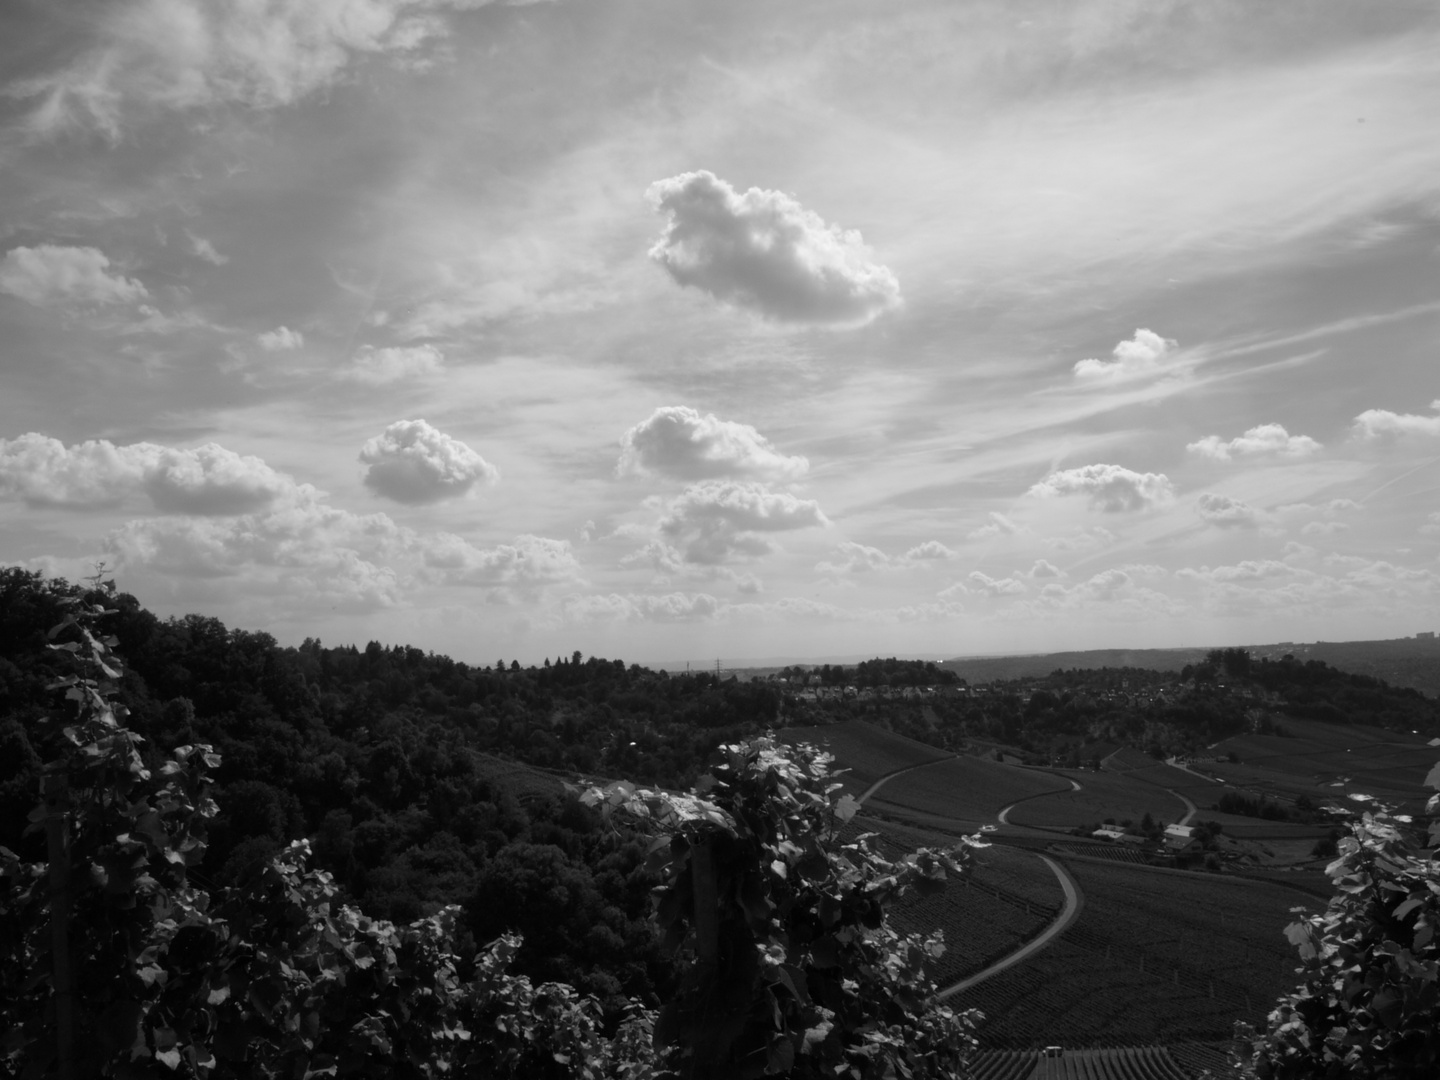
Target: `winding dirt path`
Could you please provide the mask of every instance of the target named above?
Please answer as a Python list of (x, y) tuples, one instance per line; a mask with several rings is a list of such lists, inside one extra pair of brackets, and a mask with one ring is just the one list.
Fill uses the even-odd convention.
[(1083, 897), (1078, 884), (1062, 865), (1047, 855), (1037, 854), (1038, 858), (1045, 862), (1056, 876), (1062, 888), (1065, 900), (1063, 909), (1054, 922), (1036, 937), (1012, 953), (991, 964), (984, 969), (938, 992), (935, 999), (943, 1001), (975, 985), (1020, 962), (1046, 946), (1073, 923), (1081, 908)]
[(1185, 826), (1189, 824), (1193, 817), (1199, 812), (1197, 806), (1185, 796), (1172, 789), (1164, 789), (1169, 793), (1184, 802), (1188, 809), (1187, 814), (1177, 824), (1181, 826)]

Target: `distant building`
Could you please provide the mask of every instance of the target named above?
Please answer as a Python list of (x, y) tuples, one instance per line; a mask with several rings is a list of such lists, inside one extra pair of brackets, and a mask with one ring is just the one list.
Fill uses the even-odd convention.
[(1164, 842), (1167, 850), (1177, 854), (1199, 849), (1201, 845), (1200, 839), (1194, 835), (1194, 827), (1171, 824), (1165, 827)]
[(1436, 634), (1433, 630), (1428, 632), (1419, 632), (1415, 635), (1417, 640), (1436, 640)]

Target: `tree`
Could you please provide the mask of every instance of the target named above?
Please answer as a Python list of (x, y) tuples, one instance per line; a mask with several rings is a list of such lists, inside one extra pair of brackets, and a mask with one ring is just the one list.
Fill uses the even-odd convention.
[(828, 781), (829, 757), (808, 746), (785, 748), (770, 737), (721, 748), (719, 766), (687, 796), (619, 784), (588, 790), (582, 798), (608, 816), (641, 825), (654, 835), (650, 862), (663, 876), (657, 915), (668, 946), (691, 958), (678, 992), (656, 1018), (655, 1040), (684, 1078), (785, 1076), (854, 1078), (959, 1076), (974, 1045), (974, 1012), (958, 1013), (935, 1003), (924, 963), (944, 951), (941, 935), (900, 937), (886, 922), (886, 907), (908, 889), (942, 889), (947, 871), (961, 873), (976, 837), (945, 853), (922, 850), (891, 864), (871, 849), (868, 834), (842, 841), (840, 832), (859, 804)]

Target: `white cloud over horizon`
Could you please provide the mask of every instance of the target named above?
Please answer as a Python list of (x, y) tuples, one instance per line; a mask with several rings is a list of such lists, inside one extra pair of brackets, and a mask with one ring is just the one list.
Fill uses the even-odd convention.
[(1079, 360), (1072, 368), (1076, 377), (1087, 380), (1110, 380), (1118, 377), (1159, 373), (1165, 369), (1165, 361), (1170, 358), (1178, 347), (1178, 341), (1164, 338), (1148, 329), (1141, 328), (1136, 330), (1132, 338), (1121, 342), (1114, 347), (1111, 360), (1107, 361), (1092, 358)]
[(7, 251), (0, 263), (0, 291), (17, 297), (39, 307), (61, 304), (102, 305), (129, 303), (144, 299), (150, 294), (142, 283), (110, 269), (110, 259), (97, 248), (42, 244), (36, 247), (17, 247)]
[(1210, 435), (1187, 445), (1187, 450), (1214, 460), (1227, 462), (1237, 458), (1270, 455), (1285, 458), (1301, 458), (1322, 450), (1321, 444), (1309, 436), (1289, 434), (1283, 425), (1271, 423), (1252, 427), (1242, 435), (1226, 441), (1217, 436)]

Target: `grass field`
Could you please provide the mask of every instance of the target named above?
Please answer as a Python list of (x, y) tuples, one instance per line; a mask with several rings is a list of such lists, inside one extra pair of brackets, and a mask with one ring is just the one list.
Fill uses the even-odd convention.
[(1044, 772), (1003, 765), (971, 757), (959, 757), (900, 775), (889, 781), (872, 796), (871, 802), (878, 809), (892, 808), (981, 823), (992, 823), (1005, 805), (1036, 795), (1068, 790), (1068, 782)]

